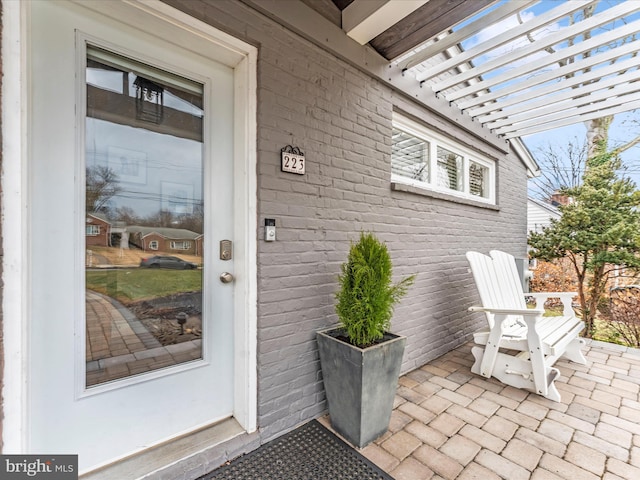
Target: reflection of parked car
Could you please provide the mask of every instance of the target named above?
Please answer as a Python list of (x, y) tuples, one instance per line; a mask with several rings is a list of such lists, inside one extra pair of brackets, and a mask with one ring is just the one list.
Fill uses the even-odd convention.
[(171, 256), (166, 256), (158, 255), (151, 257), (142, 259), (140, 263), (140, 267), (156, 268), (179, 269), (195, 269), (198, 267), (195, 263), (188, 262), (177, 257)]

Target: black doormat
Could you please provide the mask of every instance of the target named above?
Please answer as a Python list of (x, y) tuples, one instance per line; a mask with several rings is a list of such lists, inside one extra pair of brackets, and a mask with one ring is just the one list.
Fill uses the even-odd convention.
[(263, 445), (254, 451), (235, 460), (227, 465), (223, 466), (204, 476), (200, 480), (394, 480), (391, 477), (318, 422), (314, 420), (282, 436)]

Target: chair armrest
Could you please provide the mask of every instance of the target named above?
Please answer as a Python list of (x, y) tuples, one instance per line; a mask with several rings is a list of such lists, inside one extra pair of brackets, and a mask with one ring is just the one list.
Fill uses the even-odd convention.
[(576, 292), (530, 292), (523, 295), (538, 298), (542, 297), (547, 298), (562, 298), (568, 296), (572, 298), (579, 294)]
[(576, 292), (536, 292), (534, 293), (526, 293), (525, 296), (532, 297), (536, 299), (536, 309), (544, 309), (544, 303), (550, 298), (560, 298), (563, 305), (563, 316), (571, 316), (575, 315), (572, 305), (572, 299), (579, 294)]
[(474, 307), (469, 307), (468, 311), (479, 312), (484, 312), (501, 315), (512, 315), (535, 316), (541, 315), (544, 313), (544, 309), (512, 309), (498, 308), (484, 307), (472, 306)]

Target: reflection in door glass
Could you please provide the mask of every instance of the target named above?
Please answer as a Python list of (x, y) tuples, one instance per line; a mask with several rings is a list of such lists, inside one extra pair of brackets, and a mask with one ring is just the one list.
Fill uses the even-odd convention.
[(86, 259), (86, 383), (88, 387), (202, 358), (203, 210), (203, 89), (201, 84), (97, 48), (88, 47), (86, 75), (86, 213), (85, 217)]

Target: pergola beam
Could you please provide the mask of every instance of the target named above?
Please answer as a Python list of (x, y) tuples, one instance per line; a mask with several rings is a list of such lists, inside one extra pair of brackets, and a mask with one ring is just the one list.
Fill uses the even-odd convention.
[[(540, 0), (529, 0), (520, 2), (507, 2), (498, 8), (488, 13), (477, 20), (447, 35), (425, 48), (408, 57), (404, 57), (402, 61), (407, 60), (402, 69), (407, 70), (417, 65), (450, 48), (454, 47), (467, 38), (474, 35), (488, 26), (497, 23), (529, 6), (538, 2)], [(428, 38), (425, 42), (431, 40), (433, 40)]]
[(355, 0), (342, 11), (342, 27), (348, 36), (355, 40), (363, 46), (399, 21), (425, 4), (428, 0)]
[[(279, 0), (241, 0), (282, 23), (294, 31), (422, 104), (432, 112), (452, 120), (499, 149), (505, 148), (505, 140), (638, 108), (640, 86), (640, 1), (601, 2), (597, 0), (570, 0), (543, 3), (538, 0), (518, 0), (498, 2), (491, 0), (332, 0), (342, 11), (343, 29), (334, 24), (328, 25), (310, 12), (305, 0), (286, 2)], [(512, 28), (505, 27), (501, 22), (519, 15), (518, 24)], [(486, 33), (489, 40), (479, 40)]]
[(617, 106), (595, 111), (588, 113), (571, 116), (555, 122), (545, 123), (540, 123), (534, 127), (523, 129), (515, 129), (502, 135), (506, 138), (509, 139), (528, 135), (580, 123), (594, 119), (638, 109), (640, 108), (640, 100), (633, 102), (625, 102)]
[(392, 68), (392, 64), (367, 45), (363, 47), (346, 35), (342, 29), (332, 23), (301, 1), (284, 2), (280, 0), (240, 0), (251, 8), (277, 21), (296, 34), (335, 55), (339, 58), (395, 90), (406, 95), (435, 115), (456, 123), (470, 134), (484, 141), (500, 151), (508, 151), (509, 145), (504, 138), (498, 137), (445, 100), (436, 96), (430, 89), (421, 87), (411, 75), (403, 75), (400, 68)]

